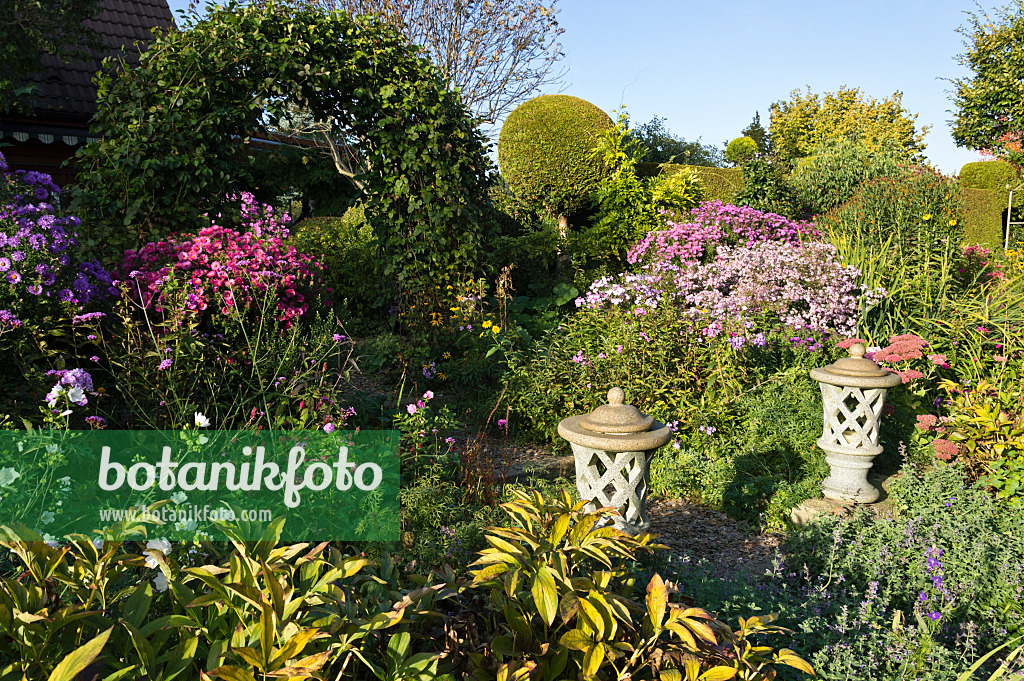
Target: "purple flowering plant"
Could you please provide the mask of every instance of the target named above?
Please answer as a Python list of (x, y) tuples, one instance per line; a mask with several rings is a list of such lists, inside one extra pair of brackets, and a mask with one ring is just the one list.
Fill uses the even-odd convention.
[(29, 321), (35, 315), (55, 312), (60, 309), (76, 310), (82, 305), (118, 294), (111, 276), (97, 261), (79, 261), (75, 251), (78, 241), (79, 218), (71, 215), (65, 215), (55, 206), (60, 190), (49, 175), (33, 171), (11, 170), (0, 153), (0, 314), (7, 313), (0, 321), (0, 326), (10, 328), (15, 325), (12, 320)]

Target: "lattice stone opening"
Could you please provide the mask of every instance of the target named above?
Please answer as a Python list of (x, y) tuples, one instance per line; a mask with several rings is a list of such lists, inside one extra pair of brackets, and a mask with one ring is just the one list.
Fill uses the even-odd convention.
[(887, 392), (885, 388), (867, 389), (838, 386), (821, 383), (825, 418), (822, 439), (825, 444), (838, 447), (875, 447), (878, 442), (878, 422)]
[(645, 475), (647, 462), (645, 452), (608, 452), (590, 449), (586, 465), (577, 467), (577, 480), (579, 491), (582, 497), (595, 503), (596, 507), (605, 506), (617, 508), (625, 523), (635, 524), (646, 520), (644, 499), (647, 489)]

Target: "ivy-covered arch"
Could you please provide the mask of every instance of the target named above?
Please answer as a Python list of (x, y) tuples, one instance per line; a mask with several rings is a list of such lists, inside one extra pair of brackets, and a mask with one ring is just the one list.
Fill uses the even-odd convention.
[(80, 182), (74, 205), (87, 219), (89, 245), (109, 257), (170, 233), (193, 231), (202, 224), (204, 213), (216, 214), (224, 197), (248, 186), (252, 157), (244, 148), (250, 136), (261, 135), (285, 115), (288, 104), (302, 106), (319, 119), (340, 121), (357, 143), (368, 168), (355, 177), (364, 187), (366, 214), (381, 245), (386, 274), (404, 293), (434, 289), (434, 284), (463, 277), (475, 268), (486, 196), (488, 162), (485, 142), (456, 93), (448, 91), (432, 65), (393, 28), (374, 18), (270, 5), (242, 7), (233, 2), (186, 29), (160, 35), (139, 66), (100, 83), (99, 107), (91, 132), (102, 138), (79, 151)]

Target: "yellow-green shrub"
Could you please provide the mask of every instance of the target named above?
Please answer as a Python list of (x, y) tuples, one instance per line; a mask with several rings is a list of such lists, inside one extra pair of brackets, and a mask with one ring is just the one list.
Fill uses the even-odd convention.
[(704, 201), (720, 200), (725, 203), (732, 203), (738, 193), (744, 186), (742, 171), (737, 168), (723, 168), (674, 164), (663, 164), (661, 174), (671, 174), (686, 171), (693, 171), (704, 190)]
[(1007, 203), (1006, 193), (998, 190), (963, 187), (964, 203), (963, 208), (964, 242), (968, 244), (980, 244), (995, 248), (1003, 246), (1005, 218)]

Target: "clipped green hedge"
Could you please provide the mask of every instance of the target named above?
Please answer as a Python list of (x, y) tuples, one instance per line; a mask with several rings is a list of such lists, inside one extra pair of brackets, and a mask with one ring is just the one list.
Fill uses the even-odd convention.
[(704, 189), (704, 200), (708, 201), (719, 200), (726, 203), (732, 203), (744, 184), (742, 170), (735, 168), (722, 168), (703, 166), (672, 164), (665, 164), (662, 173), (673, 173), (688, 169), (695, 172), (701, 185)]
[(1004, 240), (1004, 230), (1007, 199), (1005, 190), (987, 189), (964, 187), (963, 219), (964, 223), (964, 242), (968, 244), (979, 244), (989, 247), (1002, 247)]

